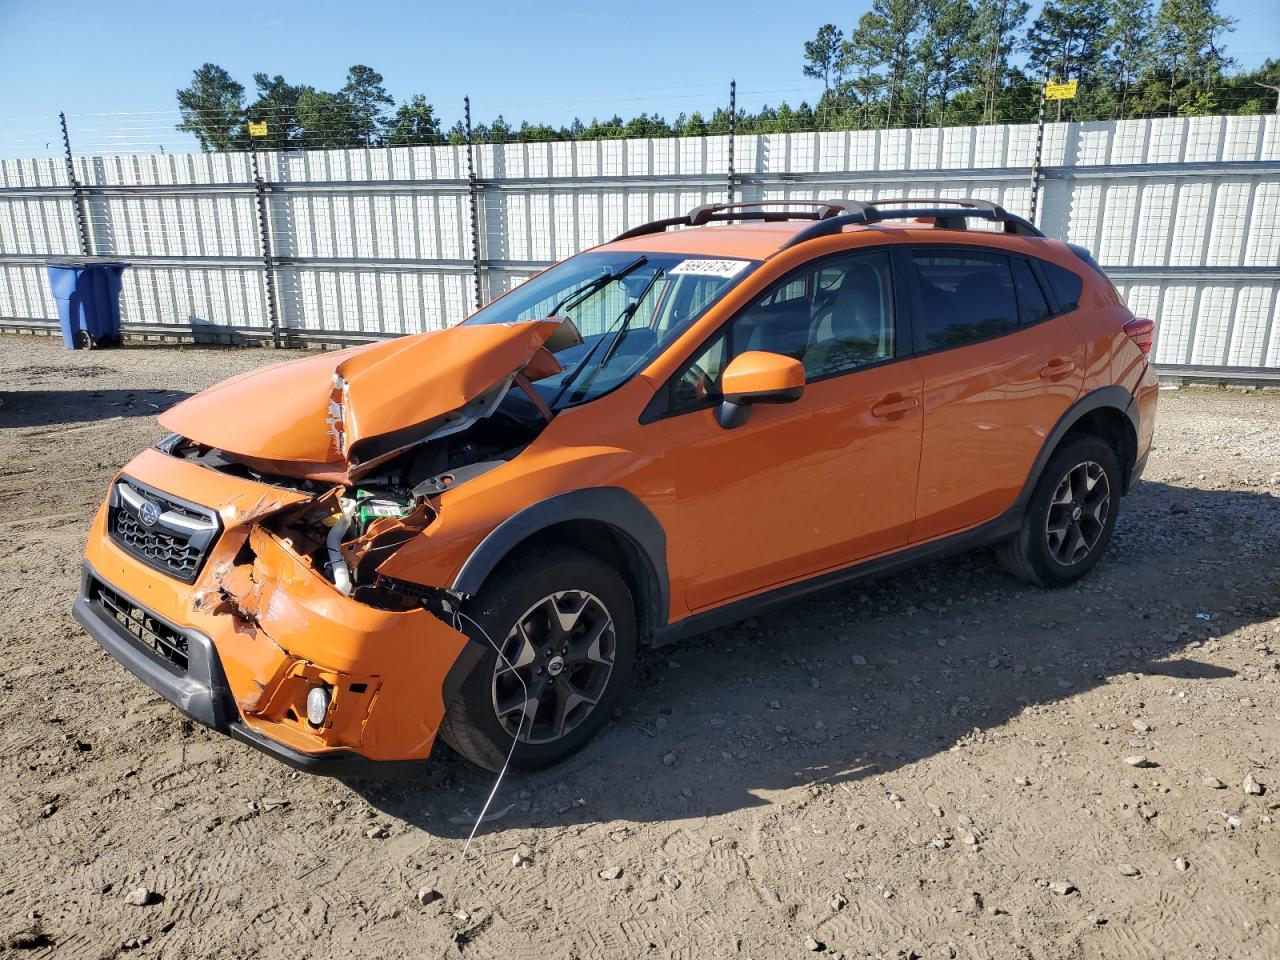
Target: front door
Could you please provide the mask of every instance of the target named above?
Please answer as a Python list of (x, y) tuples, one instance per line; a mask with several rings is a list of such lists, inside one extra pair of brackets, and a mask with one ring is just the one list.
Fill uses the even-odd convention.
[[(666, 415), (649, 426), (662, 431), (671, 464), (680, 521), (668, 544), (689, 608), (698, 610), (839, 567), (905, 545), (912, 524), (921, 432), (921, 376), (913, 359), (897, 359), (892, 277), (888, 253), (876, 251), (836, 255), (804, 266), (776, 282), (714, 335), (671, 383)], [(800, 399), (790, 404), (755, 406), (744, 426), (726, 430), (717, 423), (718, 378), (730, 358), (751, 349), (796, 356), (806, 367), (806, 387)]]

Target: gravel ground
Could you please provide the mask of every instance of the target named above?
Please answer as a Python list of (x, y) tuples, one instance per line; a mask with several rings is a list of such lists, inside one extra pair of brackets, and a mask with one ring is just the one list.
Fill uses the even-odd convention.
[(550, 957), (1229, 958), (1280, 957), (1280, 499), (1280, 396), (1226, 392), (1165, 392), (1148, 477), (1125, 502), (1110, 554), (1083, 584), (1047, 593), (1004, 577), (987, 551), (820, 596), (646, 656), (624, 714), (580, 756), (549, 772), (510, 777), (466, 862), (461, 844), (492, 782), (441, 746), (423, 783), (347, 783), (301, 776), (236, 743), (193, 726), (101, 652), (70, 617), (86, 526), (114, 470), (160, 433), (151, 417), (184, 394), (277, 358), (268, 352), (142, 346), (100, 353), (66, 353), (52, 339), (0, 337), (0, 523), (4, 577), (0, 610), (0, 949), (89, 959), (131, 952), (176, 958), (402, 956)]

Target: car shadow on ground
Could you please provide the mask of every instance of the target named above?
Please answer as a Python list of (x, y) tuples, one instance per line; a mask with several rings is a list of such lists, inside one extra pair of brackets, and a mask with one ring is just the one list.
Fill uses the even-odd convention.
[[(1125, 673), (1158, 674), (1181, 680), (1222, 680), (1233, 672), (1196, 660), (1193, 649), (1207, 638), (1278, 615), (1280, 584), (1264, 550), (1280, 533), (1276, 497), (1246, 492), (1195, 490), (1148, 482), (1126, 497), (1113, 544), (1100, 565), (1077, 585), (1047, 591), (1024, 585), (1003, 573), (989, 550), (943, 560), (881, 581), (840, 587), (642, 657), (621, 714), (577, 756), (547, 771), (507, 773), (481, 833), (619, 820), (644, 822), (711, 816), (770, 803), (768, 793), (812, 782), (853, 783), (978, 740), (1018, 714), (1107, 684)], [(465, 838), (495, 780), (438, 743), (425, 780), (409, 782), (354, 782), (349, 785), (377, 809), (436, 836)]]
[(191, 394), (182, 391), (137, 389), (71, 390), (47, 390), (0, 391), (0, 428), (19, 428), (64, 425), (69, 427), (119, 418), (155, 417)]

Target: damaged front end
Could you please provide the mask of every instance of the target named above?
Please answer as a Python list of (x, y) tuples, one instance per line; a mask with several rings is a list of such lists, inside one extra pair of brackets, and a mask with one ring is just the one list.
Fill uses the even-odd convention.
[[(401, 547), (427, 532), (439, 516), (441, 494), (514, 458), (540, 433), (552, 416), (529, 383), (560, 369), (544, 345), (561, 323), (536, 321), (501, 327), (460, 328), (303, 361), (238, 379), (187, 400), (160, 418), (175, 434), (130, 462), (120, 480), (130, 491), (102, 505), (86, 550), (86, 582), (75, 612), (93, 636), (133, 672), (193, 717), (309, 770), (354, 756), (362, 762), (421, 761), (429, 754), (444, 713), (446, 679), (469, 639), (458, 629), (457, 596), (443, 588), (386, 576), (380, 569)], [(152, 547), (166, 524), (181, 533), (183, 503), (222, 528), (191, 581), (166, 574)], [(169, 506), (153, 531), (135, 511)], [(181, 646), (182, 661), (168, 654)]]

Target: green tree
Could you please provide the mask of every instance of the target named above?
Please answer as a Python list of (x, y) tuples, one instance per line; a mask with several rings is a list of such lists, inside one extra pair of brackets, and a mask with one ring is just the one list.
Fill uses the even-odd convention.
[(1216, 0), (1162, 0), (1155, 22), (1155, 44), (1161, 72), (1167, 76), (1168, 104), (1171, 110), (1182, 111), (1184, 107), (1193, 112), (1213, 111), (1212, 89), (1220, 80), (1223, 71), (1233, 64), (1223, 48), (1223, 36), (1233, 28), (1234, 20), (1219, 13)]
[(836, 25), (828, 23), (820, 27), (814, 40), (804, 42), (804, 58), (803, 75), (815, 79), (820, 79), (824, 84), (824, 90), (830, 90), (834, 82), (838, 84), (840, 77), (840, 65), (844, 39), (843, 33)]
[(354, 123), (352, 104), (342, 94), (306, 89), (299, 97), (297, 104), (297, 116), (300, 127), (300, 138), (303, 145), (309, 149), (351, 147), (361, 144), (359, 133)]
[(702, 115), (699, 111), (694, 111), (689, 117), (687, 121), (679, 131), (680, 136), (693, 137), (707, 136), (708, 131), (708, 127), (706, 122)]
[(233, 79), (226, 70), (212, 63), (206, 63), (195, 71), (191, 85), (176, 92), (182, 122), (176, 126), (178, 130), (191, 133), (197, 138), (202, 151), (221, 151), (244, 145), (244, 87)]
[(1048, 68), (1052, 77), (1064, 81), (1075, 78), (1083, 84), (1091, 81), (1100, 73), (1106, 46), (1108, 10), (1103, 0), (1049, 0), (1033, 23), (1024, 43), (1035, 75)]
[(1131, 92), (1144, 72), (1151, 68), (1152, 44), (1151, 21), (1152, 14), (1151, 0), (1110, 0), (1108, 11), (1107, 48), (1105, 59), (1105, 72), (1114, 79), (1117, 98), (1117, 116), (1127, 117)]
[(436, 143), (440, 140), (441, 131), (439, 119), (435, 115), (433, 105), (428, 102), (424, 95), (418, 94), (400, 105), (389, 124), (386, 135), (386, 145), (391, 146), (399, 146)]
[(1024, 0), (976, 0), (975, 13), (975, 32), (977, 40), (977, 85), (981, 98), (978, 118), (983, 122), (995, 122), (1000, 119), (999, 103), (1010, 76), (1009, 59), (1015, 45), (1016, 38), (1029, 11), (1029, 4)]
[(350, 121), (358, 142), (366, 146), (376, 146), (381, 144), (388, 122), (386, 110), (395, 105), (394, 101), (384, 88), (382, 75), (368, 66), (357, 64), (349, 68), (346, 82), (340, 93), (350, 106), (351, 114)]
[(281, 75), (270, 76), (264, 72), (254, 73), (254, 81), (258, 96), (245, 112), (248, 119), (268, 123), (268, 132), (265, 138), (254, 138), (254, 142), (263, 149), (282, 150), (297, 146), (300, 141), (301, 128), (297, 118), (297, 102), (302, 93), (311, 88), (288, 84)]
[(970, 0), (923, 0), (924, 32), (918, 47), (917, 57), (921, 79), (922, 103), (926, 110), (930, 102), (936, 103), (937, 125), (943, 125), (950, 96), (969, 82), (977, 52), (978, 38), (974, 29), (975, 13)]
[(843, 48), (842, 65), (860, 69), (864, 76), (870, 73), (878, 74), (885, 91), (885, 126), (891, 126), (902, 121), (902, 105), (909, 97), (908, 84), (916, 64), (916, 49), (917, 33), (922, 21), (919, 0), (873, 0), (871, 11), (862, 17)]

